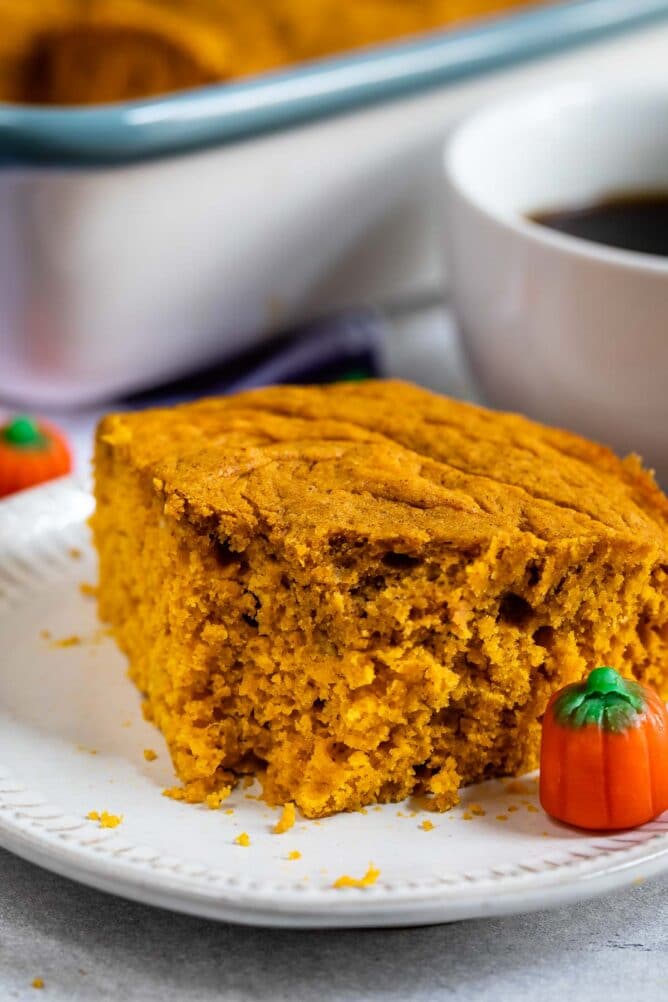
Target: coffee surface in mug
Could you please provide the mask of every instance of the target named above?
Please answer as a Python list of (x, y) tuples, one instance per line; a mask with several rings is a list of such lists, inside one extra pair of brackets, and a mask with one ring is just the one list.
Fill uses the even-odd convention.
[(580, 205), (529, 214), (528, 219), (560, 232), (586, 240), (619, 248), (653, 255), (668, 256), (668, 191), (622, 193), (587, 205)]

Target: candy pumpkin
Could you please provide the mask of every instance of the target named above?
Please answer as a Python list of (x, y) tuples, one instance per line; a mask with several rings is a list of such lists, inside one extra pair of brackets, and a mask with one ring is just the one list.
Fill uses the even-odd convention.
[(553, 695), (544, 714), (542, 737), (540, 776), (540, 800), (545, 811), (557, 819), (582, 828), (603, 830), (629, 828), (645, 823), (668, 809), (668, 714), (665, 704), (653, 690), (626, 679), (611, 667), (599, 667), (592, 671), (584, 682), (567, 686)]
[(52, 425), (19, 415), (0, 427), (0, 498), (65, 474), (71, 471), (72, 463), (69, 447), (63, 434)]

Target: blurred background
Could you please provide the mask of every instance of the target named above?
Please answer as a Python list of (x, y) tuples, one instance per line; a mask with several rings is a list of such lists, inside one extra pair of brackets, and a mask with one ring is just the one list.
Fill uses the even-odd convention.
[(664, 75), (668, 39), (668, 0), (255, 0), (40, 0), (0, 0), (0, 409), (7, 413), (26, 410), (55, 419), (71, 436), (80, 470), (86, 469), (92, 425), (102, 412), (274, 382), (394, 375), (469, 399), (481, 397), (466, 365), (450, 303), (443, 247), (448, 222), (443, 204), (442, 148), (451, 129), (467, 112), (502, 94), (526, 94), (551, 81)]

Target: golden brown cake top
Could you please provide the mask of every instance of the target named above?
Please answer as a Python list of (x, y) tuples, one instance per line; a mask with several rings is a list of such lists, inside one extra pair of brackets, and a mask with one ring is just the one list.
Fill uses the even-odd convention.
[(588, 537), (628, 539), (630, 545), (666, 550), (668, 501), (634, 457), (621, 461), (607, 449), (569, 433), (539, 425), (518, 415), (499, 413), (445, 398), (405, 383), (382, 380), (317, 387), (276, 387), (164, 409), (107, 416), (100, 425), (98, 439), (118, 450), (164, 494), (170, 512), (213, 526), (239, 548), (260, 531), (305, 563), (323, 541), (341, 534), (385, 545), (400, 541), (405, 552), (428, 545), (469, 546), (502, 534), (531, 533), (541, 540)]

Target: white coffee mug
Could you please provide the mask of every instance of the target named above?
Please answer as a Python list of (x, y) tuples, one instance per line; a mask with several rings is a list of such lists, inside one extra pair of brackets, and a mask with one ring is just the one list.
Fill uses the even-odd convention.
[(668, 81), (664, 84), (576, 83), (499, 103), (475, 114), (455, 131), (445, 150), (446, 207), (445, 232), (451, 294), (470, 361), (486, 395), (493, 405), (526, 413), (542, 421), (571, 428), (622, 451), (639, 453), (668, 484), (668, 258), (618, 249), (560, 233), (527, 218), (532, 213), (589, 205), (617, 193), (668, 191)]

